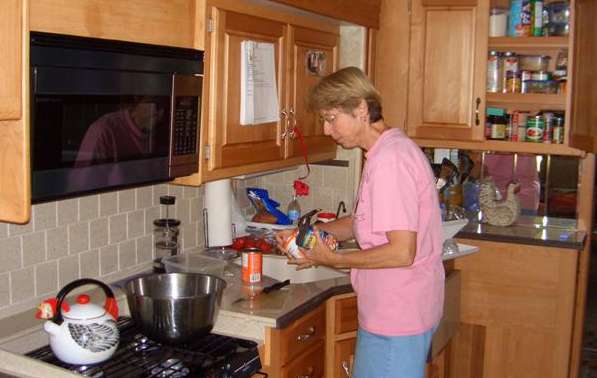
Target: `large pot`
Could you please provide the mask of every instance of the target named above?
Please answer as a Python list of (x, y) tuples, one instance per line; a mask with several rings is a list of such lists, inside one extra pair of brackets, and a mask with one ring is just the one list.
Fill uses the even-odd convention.
[(193, 338), (210, 332), (214, 324), (216, 313), (220, 305), (222, 294), (227, 282), (215, 276), (196, 273), (167, 273), (138, 277), (126, 283), (127, 300), (132, 318), (143, 334), (154, 340), (164, 343), (173, 344), (183, 343)]

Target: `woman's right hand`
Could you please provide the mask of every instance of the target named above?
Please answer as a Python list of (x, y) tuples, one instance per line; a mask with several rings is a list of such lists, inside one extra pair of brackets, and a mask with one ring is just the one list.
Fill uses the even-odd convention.
[(276, 232), (275, 234), (275, 238), (277, 246), (280, 251), (284, 251), (283, 244), (284, 246), (285, 240), (286, 240), (291, 236), (294, 231), (294, 229), (284, 229), (286, 230), (281, 230)]
[[(284, 247), (288, 238), (292, 237), (292, 235), (297, 229), (285, 229), (287, 230), (276, 231), (275, 237), (278, 249), (285, 254), (288, 258), (288, 264), (295, 265), (297, 266), (296, 270), (300, 270), (313, 267), (314, 263), (307, 259), (298, 259), (292, 256), (287, 253)], [(300, 248), (303, 252), (304, 254), (304, 249)]]

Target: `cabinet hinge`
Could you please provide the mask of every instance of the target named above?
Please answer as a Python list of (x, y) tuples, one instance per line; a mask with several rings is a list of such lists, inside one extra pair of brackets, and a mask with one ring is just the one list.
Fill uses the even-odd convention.
[(209, 18), (207, 22), (207, 32), (211, 33), (212, 32), (214, 31), (214, 23), (212, 18)]
[(407, 2), (407, 6), (408, 14), (411, 15), (412, 11), (412, 0), (408, 0)]
[(211, 156), (211, 146), (209, 145), (205, 145), (204, 148), (204, 156), (205, 160), (210, 160)]

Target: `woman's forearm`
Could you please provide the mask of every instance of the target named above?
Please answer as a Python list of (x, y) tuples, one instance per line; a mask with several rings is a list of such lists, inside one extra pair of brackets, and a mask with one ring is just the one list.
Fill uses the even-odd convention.
[(317, 224), (316, 227), (321, 230), (325, 231), (331, 234), (339, 241), (343, 241), (348, 240), (354, 238), (353, 230), (352, 225), (352, 216), (346, 216), (331, 222)]
[(416, 233), (407, 231), (391, 231), (386, 233), (388, 239), (388, 243), (367, 249), (350, 252), (337, 252), (328, 256), (331, 260), (329, 264), (339, 268), (362, 268), (367, 269), (390, 268), (394, 268), (410, 266), (414, 261), (416, 250)]

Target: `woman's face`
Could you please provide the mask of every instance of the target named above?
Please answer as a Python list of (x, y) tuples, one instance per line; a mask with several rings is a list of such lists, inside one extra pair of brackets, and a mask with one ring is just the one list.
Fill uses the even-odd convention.
[(320, 113), (321, 120), (324, 128), (324, 134), (333, 138), (335, 142), (345, 148), (351, 148), (360, 146), (360, 141), (364, 125), (362, 122), (360, 122), (358, 117), (350, 113), (346, 113), (337, 108), (332, 108), (334, 109), (322, 110)]

